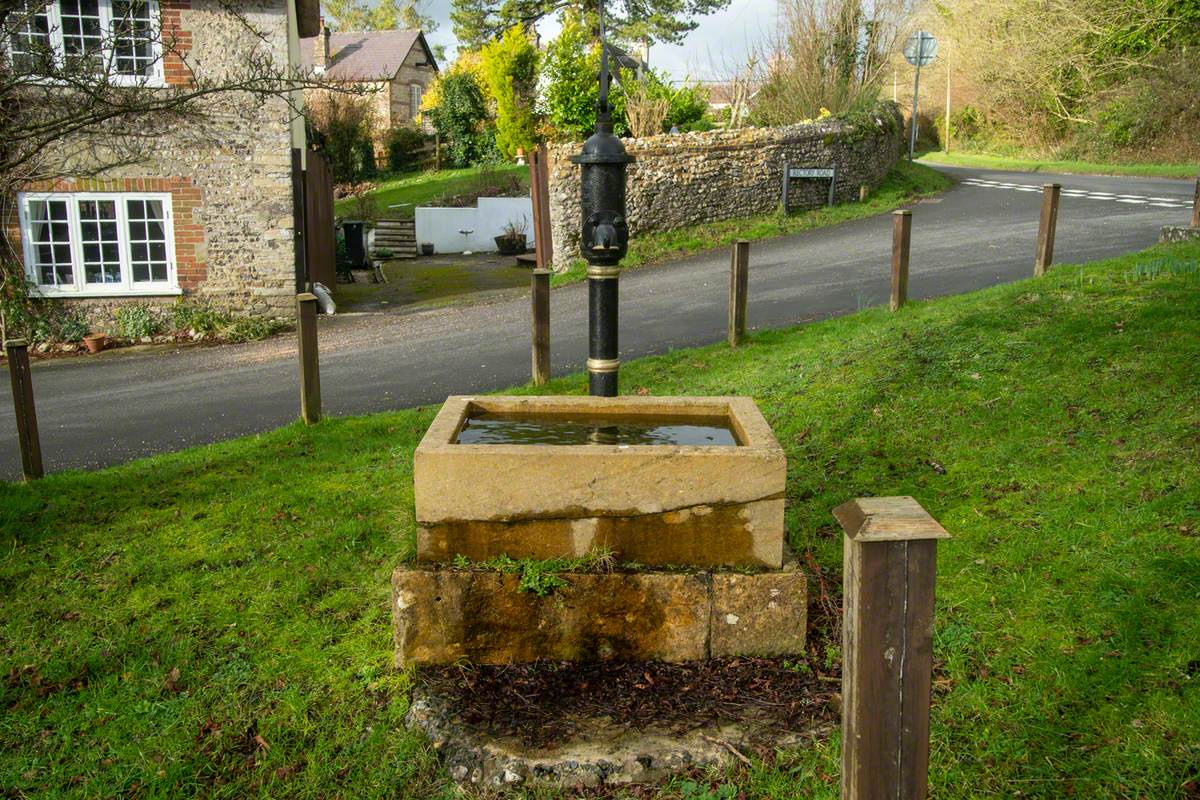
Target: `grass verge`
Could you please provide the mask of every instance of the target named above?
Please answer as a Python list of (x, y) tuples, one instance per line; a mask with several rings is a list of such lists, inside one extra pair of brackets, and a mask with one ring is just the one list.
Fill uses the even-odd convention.
[(974, 153), (930, 151), (920, 156), (919, 160), (926, 163), (1014, 171), (1080, 174), (1115, 175), (1174, 178), (1191, 178), (1200, 175), (1200, 164), (1131, 164), (1000, 156), (982, 153)]
[[(1046, 277), (907, 307), (895, 315), (878, 308), (799, 328), (755, 334), (737, 351), (718, 345), (633, 361), (621, 369), (624, 389), (659, 394), (741, 394), (755, 397), (788, 455), (787, 525), (790, 542), (837, 578), (842, 540), (829, 509), (857, 495), (913, 494), (955, 536), (939, 549), (931, 783), (937, 798), (1015, 797), (1164, 798), (1196, 796), (1200, 780), (1200, 377), (1200, 245), (1188, 243), (1081, 267), (1060, 264)], [(412, 454), (436, 409), (424, 408), (353, 418), (336, 418), (88, 473), (58, 473), (32, 485), (0, 485), (0, 784), (14, 796), (458, 798), (423, 740), (402, 729), (410, 675), (392, 670), (388, 575), (413, 549)], [(682, 779), (636, 797), (837, 798), (837, 735), (744, 767)], [(520, 393), (580, 393), (584, 380), (577, 374)]]
[[(528, 167), (515, 164), (499, 165), (414, 173), (382, 178), (368, 196), (373, 200), (378, 213), (390, 217), (412, 217), (416, 206), (443, 198), (476, 193), (486, 195), (493, 190), (506, 190), (518, 185), (528, 188)], [(340, 216), (356, 212), (354, 199), (344, 198), (335, 202), (335, 213)], [(388, 208), (393, 205), (403, 206), (398, 208)]]
[[(902, 161), (897, 163), (881, 185), (864, 203), (852, 202), (785, 215), (775, 213), (746, 218), (725, 220), (668, 231), (638, 234), (630, 243), (629, 253), (620, 266), (625, 270), (633, 269), (674, 259), (730, 244), (739, 239), (756, 240), (787, 235), (867, 217), (890, 211), (915, 199), (945, 190), (953, 181), (943, 174), (926, 166)], [(574, 259), (567, 268), (551, 277), (551, 285), (555, 287), (583, 281), (586, 277), (586, 263), (581, 259)]]

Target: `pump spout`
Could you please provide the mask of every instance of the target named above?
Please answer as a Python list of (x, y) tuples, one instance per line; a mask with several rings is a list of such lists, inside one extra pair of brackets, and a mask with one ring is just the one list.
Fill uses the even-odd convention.
[(595, 226), (593, 233), (592, 251), (606, 252), (612, 250), (620, 250), (620, 245), (618, 235), (615, 226), (609, 222), (604, 222)]

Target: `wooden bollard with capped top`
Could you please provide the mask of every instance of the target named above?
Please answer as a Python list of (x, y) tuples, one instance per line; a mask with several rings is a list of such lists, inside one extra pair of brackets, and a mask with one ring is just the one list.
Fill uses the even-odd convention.
[(891, 273), (890, 309), (895, 312), (907, 302), (910, 245), (911, 241), (911, 212), (907, 210), (898, 210), (893, 212), (893, 239)]
[(317, 327), (317, 297), (309, 292), (297, 295), (298, 319), (298, 344), (300, 375), (300, 395), (301, 417), (306, 424), (314, 424), (321, 419), (321, 394), (319, 370)]
[(749, 240), (739, 240), (732, 244), (728, 312), (728, 342), (731, 347), (737, 347), (744, 337), (746, 326), (749, 255)]
[(1200, 228), (1200, 175), (1195, 180), (1194, 190), (1193, 207), (1191, 221), (1191, 228)]
[(1035, 276), (1043, 276), (1052, 263), (1058, 210), (1061, 191), (1061, 185), (1057, 183), (1043, 184), (1043, 195), (1040, 218), (1034, 269)]
[(532, 271), (531, 283), (532, 311), (532, 380), (535, 385), (543, 385), (550, 378), (550, 270), (538, 268)]
[(924, 800), (927, 794), (932, 670), (932, 635), (937, 541), (950, 536), (912, 497), (857, 498), (834, 509), (833, 514), (844, 530), (842, 728), (842, 800)]
[(4, 342), (10, 376), (23, 476), (27, 480), (42, 478), (44, 472), (31, 377), (27, 342), (21, 338)]

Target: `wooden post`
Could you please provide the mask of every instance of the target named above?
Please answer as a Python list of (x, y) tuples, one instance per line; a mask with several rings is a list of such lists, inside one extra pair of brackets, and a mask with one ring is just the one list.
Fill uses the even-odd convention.
[(15, 339), (4, 342), (10, 374), (23, 476), (27, 481), (43, 477), (44, 473), (39, 433), (38, 431), (27, 345), (25, 340)]
[(728, 342), (731, 347), (737, 347), (744, 337), (746, 325), (749, 255), (749, 240), (738, 240), (733, 245), (731, 251), (731, 264), (728, 309)]
[(550, 270), (538, 268), (532, 271), (531, 286), (532, 308), (532, 380), (535, 385), (544, 385), (550, 376)]
[(1198, 176), (1195, 181), (1193, 208), (1191, 222), (1191, 228), (1200, 228), (1200, 176)]
[(783, 169), (781, 199), (781, 206), (783, 215), (787, 216), (789, 205), (789, 192), (790, 170), (790, 162), (785, 159)]
[(912, 497), (857, 498), (832, 511), (844, 530), (842, 725), (842, 800), (924, 800), (927, 791), (932, 660), (932, 634), (937, 541), (950, 536)]
[(911, 232), (911, 212), (907, 210), (898, 210), (893, 212), (893, 242), (891, 268), (891, 282), (890, 309), (895, 312), (906, 303), (907, 297)]
[(1034, 276), (1043, 276), (1052, 262), (1057, 216), (1061, 189), (1061, 185), (1057, 183), (1043, 184), (1043, 199), (1042, 203), (1034, 269)]
[(310, 292), (297, 295), (298, 318), (299, 328), (298, 333), (300, 376), (300, 397), (301, 417), (306, 424), (315, 424), (321, 419), (321, 397), (318, 352), (317, 325), (317, 297)]
[(869, 192), (867, 184), (860, 184), (859, 191), (859, 202), (862, 203), (867, 201)]
[(553, 264), (552, 236), (550, 221), (548, 175), (548, 150), (544, 142), (528, 154), (528, 166), (530, 174), (530, 190), (533, 215), (533, 229), (535, 245), (535, 264), (537, 269), (550, 269)]

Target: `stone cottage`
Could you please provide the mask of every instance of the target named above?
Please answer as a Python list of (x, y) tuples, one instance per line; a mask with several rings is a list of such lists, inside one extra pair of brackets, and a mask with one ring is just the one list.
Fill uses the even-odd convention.
[(385, 155), (384, 138), (388, 130), (394, 127), (415, 123), (424, 94), (437, 76), (438, 65), (422, 31), (401, 29), (355, 32), (331, 32), (321, 19), (318, 36), (303, 39), (301, 43), (302, 63), (325, 81), (335, 84), (347, 84), (362, 88), (375, 107), (376, 125), (376, 156), (381, 159)]
[[(80, 160), (79, 172), (25, 186), (17, 197), (15, 218), (4, 219), (5, 237), (23, 262), (38, 295), (82, 303), (92, 317), (102, 318), (120, 304), (135, 303), (166, 307), (183, 297), (196, 298), (237, 313), (262, 316), (292, 315), (295, 295), (308, 275), (303, 257), (304, 174), (307, 158), (302, 117), (284, 96), (221, 91), (204, 100), (204, 117), (193, 126), (173, 124), (146, 131), (148, 142), (139, 161), (115, 168)], [(8, 36), (0, 55), (21, 69), (23, 54), (42, 47), (57, 56), (96, 55), (96, 69), (110, 70), (110, 82), (167, 93), (210, 77), (221, 83), (251, 63), (299, 71), (299, 36), (317, 31), (319, 12), (316, 0), (53, 0)], [(78, 150), (75, 142), (61, 142), (61, 148)]]

